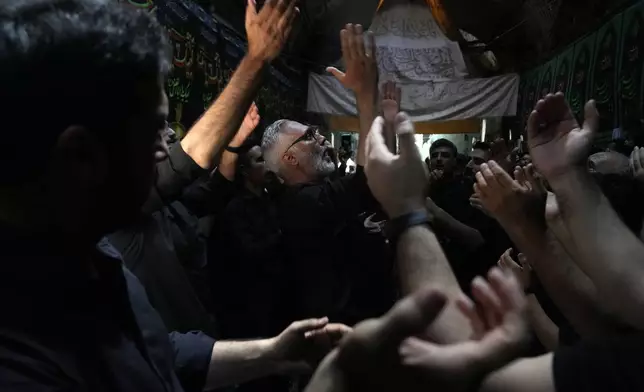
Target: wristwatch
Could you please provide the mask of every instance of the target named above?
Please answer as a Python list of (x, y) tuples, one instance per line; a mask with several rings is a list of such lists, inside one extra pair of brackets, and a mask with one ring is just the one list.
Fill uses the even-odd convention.
[(225, 150), (232, 153), (237, 154), (241, 153), (241, 147), (226, 146)]
[(384, 232), (391, 244), (395, 245), (402, 234), (407, 230), (413, 227), (424, 225), (430, 226), (430, 221), (429, 216), (426, 210), (419, 210), (395, 218), (388, 221), (385, 225)]

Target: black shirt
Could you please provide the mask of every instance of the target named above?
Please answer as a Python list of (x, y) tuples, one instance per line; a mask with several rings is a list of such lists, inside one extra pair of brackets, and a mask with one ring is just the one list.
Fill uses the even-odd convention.
[(556, 392), (599, 392), (644, 391), (644, 374), (641, 369), (641, 365), (644, 361), (644, 335), (636, 335), (602, 339), (597, 341), (582, 342), (572, 347), (561, 349), (555, 352), (553, 362), (553, 374)]
[(455, 273), (460, 284), (465, 291), (469, 292), (472, 279), (478, 275), (485, 276), (490, 268), (496, 264), (501, 256), (508, 248), (512, 247), (512, 243), (506, 233), (496, 221), (470, 205), (469, 199), (473, 193), (473, 181), (466, 177), (461, 176), (441, 180), (431, 186), (429, 196), (436, 204), (461, 223), (479, 231), (485, 242), (479, 249), (467, 249), (460, 243), (439, 230), (435, 230), (438, 238)]
[(283, 308), (286, 303), (285, 292), (286, 269), (285, 265), (281, 231), (278, 222), (276, 207), (267, 192), (257, 195), (245, 189), (240, 191), (240, 195), (231, 201), (216, 224), (209, 246), (212, 250), (209, 262), (217, 319), (222, 337), (228, 339), (244, 339), (258, 337), (274, 336), (283, 330), (291, 320), (287, 320)]
[(215, 323), (203, 302), (211, 297), (208, 293), (198, 295), (207, 289), (199, 285), (200, 272), (206, 275), (205, 266), (207, 261), (206, 240), (199, 234), (198, 217), (223, 209), (230, 197), (230, 183), (217, 171), (211, 177), (188, 156), (178, 142), (172, 146), (168, 159), (157, 164), (157, 179), (148, 199), (144, 205), (142, 214), (136, 223), (109, 236), (110, 241), (120, 252), (126, 265), (141, 281), (153, 306), (157, 309), (169, 330), (183, 332), (198, 329), (213, 335), (217, 332)]
[(0, 326), (0, 391), (183, 391), (178, 375), (187, 391), (200, 391), (204, 386), (214, 340), (200, 333), (180, 334), (168, 334), (156, 311), (148, 303), (144, 290), (134, 276), (124, 269), (116, 251), (103, 240), (90, 257), (81, 259), (69, 256), (59, 249), (55, 242), (43, 236), (21, 236), (8, 229), (2, 231), (0, 242), (7, 255), (3, 261), (0, 277), (0, 311), (3, 320)]
[(333, 180), (328, 179), (318, 184), (309, 184), (288, 188), (280, 198), (280, 217), (287, 257), (291, 294), (295, 319), (328, 316), (331, 320), (351, 325), (371, 317), (377, 317), (389, 310), (396, 298), (393, 268), (393, 254), (382, 232), (385, 219), (367, 185), (363, 169), (359, 166), (355, 174)]

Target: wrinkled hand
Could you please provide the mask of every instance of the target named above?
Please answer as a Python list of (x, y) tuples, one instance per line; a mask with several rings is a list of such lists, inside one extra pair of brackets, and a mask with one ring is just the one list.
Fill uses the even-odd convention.
[(261, 119), (257, 105), (253, 102), (250, 107), (241, 125), (232, 141), (231, 140), (230, 146), (234, 147), (238, 147), (242, 145), (245, 141), (252, 133), (258, 125)]
[(636, 146), (631, 154), (630, 159), (630, 165), (633, 175), (635, 179), (640, 185), (644, 185), (644, 149)]
[(255, 0), (248, 0), (246, 15), (245, 25), (248, 41), (248, 55), (252, 58), (268, 63), (275, 59), (280, 53), (287, 40), (293, 25), (294, 18), (300, 12), (295, 6), (297, 0), (268, 0), (258, 14)]
[[(533, 191), (528, 182), (519, 183), (518, 181), (514, 180), (494, 161), (491, 161), (486, 164), (481, 165), (481, 169), (476, 175), (476, 183), (474, 186), (475, 193), (480, 199), (485, 209), (496, 219), (501, 222), (512, 224), (517, 223), (517, 219), (528, 217), (535, 217), (537, 213), (542, 219), (543, 215), (543, 202), (539, 203), (539, 200), (535, 199)], [(518, 171), (523, 174), (523, 169)]]
[(343, 72), (334, 67), (327, 68), (327, 71), (331, 73), (344, 87), (353, 91), (358, 96), (365, 94), (372, 94), (376, 92), (377, 84), (378, 72), (376, 60), (376, 52), (375, 39), (372, 32), (366, 33), (368, 43), (366, 46), (363, 31), (363, 27), (360, 25), (347, 24), (345, 29), (341, 30), (341, 43), (344, 63), (347, 71)]
[(587, 157), (592, 145), (593, 138), (598, 128), (599, 116), (594, 101), (589, 101), (585, 107), (585, 121), (583, 127), (580, 127), (562, 93), (558, 93), (555, 95), (549, 94), (537, 103), (528, 120), (528, 143), (533, 163), (551, 184), (558, 178), (576, 168), (586, 168)]
[(524, 291), (528, 289), (531, 285), (532, 271), (532, 267), (528, 264), (527, 259), (521, 252), (518, 256), (519, 262), (518, 264), (511, 256), (512, 249), (509, 249), (502, 254), (497, 264), (504, 271), (514, 274)]
[(410, 119), (405, 113), (401, 112), (395, 117), (394, 128), (399, 140), (399, 155), (395, 155), (389, 151), (385, 143), (383, 134), (384, 120), (381, 116), (375, 119), (367, 139), (366, 152), (367, 159), (365, 168), (368, 184), (374, 196), (392, 219), (416, 211), (425, 209), (425, 189), (427, 181), (424, 165), (414, 139), (414, 126)]
[(476, 304), (464, 295), (457, 300), (457, 306), (470, 321), (475, 334), (470, 341), (448, 345), (439, 345), (414, 337), (408, 338), (400, 347), (401, 360), (406, 367), (418, 370), (420, 378), (426, 380), (426, 390), (472, 391), (478, 390), (479, 384), (486, 375), (505, 365), (519, 356), (529, 338), (529, 330), (525, 315), (527, 303), (524, 295), (515, 276), (494, 268), (488, 275), (489, 283), (479, 277), (472, 282), (472, 291)]

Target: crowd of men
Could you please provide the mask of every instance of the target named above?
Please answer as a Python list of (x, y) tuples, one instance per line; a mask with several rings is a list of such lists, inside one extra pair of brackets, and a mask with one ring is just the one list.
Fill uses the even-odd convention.
[(413, 122), (400, 108), (400, 93), (391, 82), (379, 87), (374, 38), (359, 25), (348, 24), (340, 33), (345, 70), (328, 69), (356, 98), (360, 124), (355, 173), (347, 173), (334, 149), (318, 128), (285, 118), (259, 130), (261, 110), (253, 103), (266, 67), (280, 54), (299, 10), (293, 0), (269, 0), (260, 8), (249, 0), (246, 17), (248, 49), (226, 87), (181, 141), (167, 127), (168, 103), (163, 81), (169, 70), (169, 48), (163, 30), (151, 15), (104, 0), (17, 0), (0, 3), (0, 82), (6, 129), (0, 181), (0, 240), (3, 250), (0, 278), (0, 391), (200, 391), (235, 386), (248, 391), (496, 391), (644, 391), (638, 364), (644, 353), (644, 284), (643, 202), (644, 149), (635, 148), (629, 157), (616, 152), (590, 153), (600, 117), (592, 100), (586, 105), (583, 125), (579, 125), (561, 92), (539, 100), (527, 123), (527, 144), (514, 151), (503, 141), (475, 144), (468, 160), (460, 159), (455, 144), (443, 139), (432, 144), (428, 161), (424, 163), (415, 144)]

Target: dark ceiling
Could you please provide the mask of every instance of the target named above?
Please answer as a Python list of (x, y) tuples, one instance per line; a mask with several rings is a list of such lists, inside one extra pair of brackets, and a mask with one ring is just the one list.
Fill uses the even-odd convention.
[[(432, 6), (443, 10), (454, 28), (464, 30), (478, 38), (479, 42), (471, 43), (461, 42), (465, 55), (492, 49), (501, 64), (500, 72), (520, 70), (540, 63), (585, 33), (597, 27), (605, 17), (633, 1), (629, 0), (429, 0)], [(298, 62), (306, 68), (321, 70), (326, 65), (336, 62), (340, 56), (338, 33), (344, 24), (351, 22), (369, 25), (378, 6), (379, 0), (300, 0), (299, 6), (301, 13), (285, 55), (287, 61)], [(236, 30), (243, 34), (245, 9), (247, 0), (229, 0), (225, 1), (197, 0), (200, 4), (231, 25)], [(426, 2), (426, 0), (384, 0), (384, 7), (400, 2)], [(257, 0), (261, 7), (263, 0)]]

